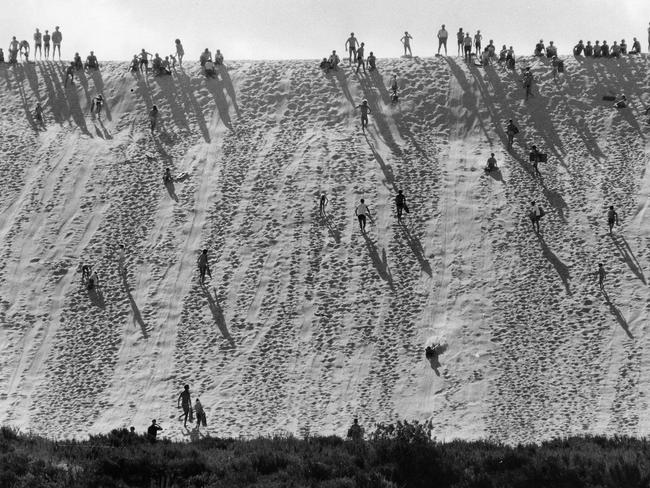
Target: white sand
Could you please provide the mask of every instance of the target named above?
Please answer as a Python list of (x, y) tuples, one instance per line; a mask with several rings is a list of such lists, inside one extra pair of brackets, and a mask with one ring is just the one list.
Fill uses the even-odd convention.
[[(365, 426), (398, 418), (432, 419), (438, 439), (490, 437), (511, 443), (581, 433), (648, 435), (649, 351), (646, 330), (650, 300), (647, 278), (650, 255), (648, 128), (642, 115), (650, 85), (649, 57), (597, 62), (566, 59), (567, 74), (555, 85), (548, 67), (531, 59), (538, 82), (534, 97), (526, 103), (516, 76), (500, 68), (468, 68), (456, 58), (382, 60), (376, 76), (356, 77), (347, 68), (328, 78), (311, 62), (232, 62), (226, 80), (205, 80), (193, 64), (185, 76), (143, 82), (126, 73), (126, 64), (105, 63), (101, 73), (64, 88), (61, 65), (50, 63), (0, 70), (0, 161), (3, 176), (0, 209), (0, 423), (57, 437), (80, 437), (132, 424), (142, 431), (156, 417), (170, 438), (190, 438), (177, 419), (176, 398), (186, 382), (205, 405), (211, 436), (252, 435), (278, 432), (342, 434), (355, 414)], [(541, 180), (533, 178), (523, 145), (535, 143), (550, 156)], [(82, 289), (77, 266), (81, 261), (99, 266), (101, 294)], [(534, 198), (549, 212), (542, 222), (542, 241), (533, 234), (525, 209)], [(374, 214), (366, 239), (359, 234), (353, 208), (363, 196)], [(208, 247), (213, 278), (200, 288), (195, 260), (201, 248)], [(412, 209), (403, 226), (397, 225), (392, 198), (402, 188)], [(355, 106), (365, 97), (373, 110), (367, 137), (361, 133)], [(611, 90), (628, 95), (631, 108), (618, 112), (600, 98)], [(190, 177), (174, 185), (177, 202), (161, 182), (165, 166)], [(101, 124), (89, 114), (90, 99), (101, 90), (108, 102)], [(521, 128), (512, 153), (506, 152), (504, 126), (509, 117)], [(606, 207), (614, 203), (622, 220), (612, 239), (606, 232)], [(424, 346), (437, 341), (446, 345), (435, 370), (424, 356)], [(153, 102), (161, 109), (159, 132), (151, 138), (146, 114)], [(401, 102), (392, 108), (387, 87), (391, 73), (399, 75)], [(609, 304), (599, 290), (595, 274), (598, 262), (606, 263)], [(39, 99), (45, 106), (47, 131), (37, 131), (31, 112)], [(127, 280), (119, 278), (115, 253), (120, 242), (126, 245)], [(486, 176), (481, 168), (495, 151), (502, 177)], [(319, 218), (317, 199), (322, 190), (329, 196), (328, 219)]]

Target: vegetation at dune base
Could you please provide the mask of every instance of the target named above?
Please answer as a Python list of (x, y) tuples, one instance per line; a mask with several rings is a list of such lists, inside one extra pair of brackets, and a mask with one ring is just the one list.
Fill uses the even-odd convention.
[(626, 437), (576, 437), (550, 441), (540, 444), (509, 446), (489, 441), (455, 441), (443, 443), (430, 438), (430, 429), (426, 424), (403, 422), (375, 427), (364, 442), (355, 442), (334, 436), (297, 438), (288, 435), (245, 440), (205, 438), (191, 442), (172, 442), (161, 439), (153, 445), (143, 436), (130, 433), (126, 430), (115, 430), (105, 435), (91, 436), (89, 440), (60, 442), (19, 433), (8, 427), (0, 428), (0, 487), (259, 487), (467, 487), (650, 487), (650, 447), (646, 440)]

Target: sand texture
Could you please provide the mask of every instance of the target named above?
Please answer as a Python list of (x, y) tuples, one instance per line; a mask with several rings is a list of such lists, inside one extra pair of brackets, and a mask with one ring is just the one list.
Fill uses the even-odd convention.
[[(375, 74), (356, 75), (346, 67), (326, 77), (313, 61), (232, 62), (216, 79), (206, 79), (194, 63), (172, 77), (133, 76), (125, 63), (104, 63), (101, 72), (85, 75), (64, 87), (63, 64), (47, 62), (0, 69), (0, 351), (0, 423), (64, 439), (131, 425), (141, 431), (156, 417), (169, 438), (191, 438), (178, 420), (177, 397), (186, 382), (205, 407), (209, 426), (201, 434), (243, 436), (283, 432), (344, 434), (353, 415), (364, 425), (406, 417), (432, 421), (438, 439), (491, 437), (505, 442), (536, 441), (556, 436), (593, 433), (649, 435), (650, 353), (648, 341), (650, 242), (647, 116), (642, 115), (650, 100), (650, 56), (616, 60), (565, 60), (567, 72), (555, 82), (547, 63), (530, 59), (537, 82), (527, 102), (518, 76), (497, 65), (483, 69), (449, 57), (380, 60)], [(360, 198), (365, 198), (374, 217), (365, 236), (360, 233), (353, 211)], [(101, 287), (89, 292), (81, 284), (80, 263), (96, 265)], [(212, 277), (201, 287), (195, 262), (201, 248), (209, 249)], [(534, 234), (526, 209), (533, 198), (546, 210), (539, 235)], [(535, 178), (527, 157), (531, 143), (550, 156)], [(405, 192), (411, 212), (398, 224), (393, 200), (398, 188)], [(372, 110), (369, 129), (362, 133), (356, 106), (366, 97)], [(505, 123), (511, 117), (520, 129), (512, 151), (506, 149)], [(89, 112), (91, 99), (102, 92), (107, 102), (101, 120)], [(618, 111), (601, 96), (625, 93), (630, 107)], [(609, 236), (605, 212), (615, 204), (621, 222)], [(399, 77), (400, 102), (392, 106), (388, 86), (392, 73)], [(160, 108), (159, 127), (152, 137), (147, 113), (154, 103)], [(165, 167), (188, 177), (165, 187), (161, 178)], [(126, 274), (120, 277), (116, 254), (119, 242), (126, 246)], [(487, 175), (482, 168), (493, 151), (501, 171)], [(40, 128), (32, 112), (38, 100), (45, 108), (45, 128)], [(424, 346), (441, 343), (439, 356), (427, 361)], [(595, 274), (600, 261), (607, 271), (604, 294)], [(318, 196), (325, 191), (329, 199), (326, 216), (319, 215)]]

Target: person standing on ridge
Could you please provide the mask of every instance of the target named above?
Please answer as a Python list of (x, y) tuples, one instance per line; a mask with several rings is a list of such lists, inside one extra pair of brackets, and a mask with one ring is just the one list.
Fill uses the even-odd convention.
[(472, 41), (472, 40), (468, 31), (465, 36), (464, 40), (463, 40), (465, 60), (469, 63), (471, 61)]
[(370, 218), (370, 213), (368, 208), (365, 204), (364, 199), (360, 199), (360, 204), (356, 207), (355, 211), (355, 215), (357, 216), (360, 228), (363, 234), (365, 233), (366, 223), (366, 218)]
[(357, 50), (356, 54), (357, 60), (357, 65), (356, 72), (358, 75), (359, 71), (359, 67), (363, 67), (364, 74), (366, 72), (366, 68), (364, 58), (364, 49), (365, 43), (361, 42), (359, 47)]
[(403, 212), (409, 213), (408, 207), (406, 203), (406, 198), (402, 190), (398, 190), (398, 194), (395, 198), (395, 201), (397, 213), (397, 218), (400, 222), (402, 217)]
[(182, 62), (184, 54), (184, 50), (181, 42), (180, 39), (176, 39), (175, 42), (176, 52), (178, 60), (179, 66), (180, 67), (182, 67)]
[(404, 51), (404, 56), (407, 56), (407, 49), (408, 51), (408, 57), (412, 56), (412, 54), (410, 44), (410, 40), (412, 40), (413, 39), (411, 35), (406, 31), (405, 30), (404, 35), (401, 39), (401, 41), (403, 45)]
[(459, 30), (456, 35), (457, 35), (458, 52), (458, 56), (460, 56), (463, 51), (463, 50), (465, 35), (462, 28), (459, 28)]
[(372, 113), (370, 108), (366, 99), (364, 99), (360, 105), (355, 107), (355, 109), (359, 108), (361, 111), (361, 123), (362, 131), (365, 132), (365, 129), (368, 125), (368, 113)]
[(139, 66), (140, 72), (144, 72), (147, 73), (148, 71), (148, 61), (149, 63), (148, 57), (153, 55), (152, 54), (148, 52), (143, 48), (139, 56)]
[(437, 36), (439, 43), (438, 50), (437, 54), (440, 55), (440, 49), (444, 46), (445, 51), (445, 55), (447, 55), (447, 46), (448, 32), (445, 28), (445, 24), (442, 24), (441, 28), (438, 32)]
[(506, 131), (508, 139), (508, 149), (511, 149), (513, 145), (514, 137), (519, 131), (519, 130), (515, 125), (512, 120), (513, 119), (509, 119), (508, 124), (506, 128)]
[(39, 60), (42, 60), (42, 35), (37, 27), (36, 30), (33, 36), (34, 44), (34, 62), (36, 59), (36, 53), (38, 50), (39, 54)]
[(48, 60), (50, 51), (50, 45), (51, 37), (48, 30), (45, 30), (45, 32), (42, 39), (43, 40), (43, 44), (45, 59)]
[(62, 39), (62, 34), (59, 30), (59, 26), (56, 26), (54, 32), (53, 32), (51, 37), (53, 45), (53, 49), (52, 53), (53, 59), (55, 54), (58, 48), (59, 57), (59, 61), (61, 58), (61, 54), (60, 47)]
[(352, 32), (347, 40), (345, 44), (345, 48), (349, 53), (349, 65), (351, 66), (353, 61), (356, 62), (357, 56), (357, 50), (358, 42), (353, 32)]
[(475, 52), (477, 56), (479, 56), (481, 52), (481, 46), (482, 36), (479, 29), (476, 33), (474, 39)]
[(186, 384), (183, 391), (179, 395), (177, 402), (177, 408), (180, 408), (182, 404), (184, 419), (184, 427), (187, 427), (187, 422), (190, 412), (192, 406), (191, 401), (191, 395), (189, 389), (189, 385)]
[(329, 202), (325, 193), (322, 193), (319, 200), (319, 211), (321, 216), (325, 216), (326, 214), (326, 207), (328, 203)]
[(147, 432), (147, 436), (149, 440), (151, 443), (155, 443), (156, 441), (158, 431), (160, 431), (164, 429), (156, 423), (156, 419), (152, 419), (152, 424), (148, 427)]
[(209, 266), (208, 260), (207, 249), (203, 249), (203, 250), (198, 259), (197, 262), (200, 274), (200, 281), (202, 285), (204, 284), (206, 272), (211, 279), (212, 277), (211, 272)]
[(611, 236), (614, 225), (619, 225), (619, 221), (617, 212), (614, 210), (614, 206), (610, 206), (608, 211), (607, 216), (609, 231), (609, 232)]

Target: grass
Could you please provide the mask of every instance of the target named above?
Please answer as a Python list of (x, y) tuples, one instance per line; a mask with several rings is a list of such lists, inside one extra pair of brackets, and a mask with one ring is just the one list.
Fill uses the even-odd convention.
[(488, 441), (457, 441), (442, 443), (430, 438), (430, 428), (426, 424), (399, 422), (388, 425), (378, 425), (364, 442), (355, 442), (334, 436), (297, 438), (286, 436), (245, 440), (206, 438), (191, 443), (162, 441), (152, 444), (145, 437), (117, 429), (105, 435), (91, 436), (90, 440), (58, 442), (20, 433), (7, 427), (0, 428), (0, 488), (67, 487), (320, 487), (324, 488), (471, 487), (613, 487), (650, 487), (650, 447), (645, 439), (622, 437), (576, 437), (529, 445), (508, 446)]

